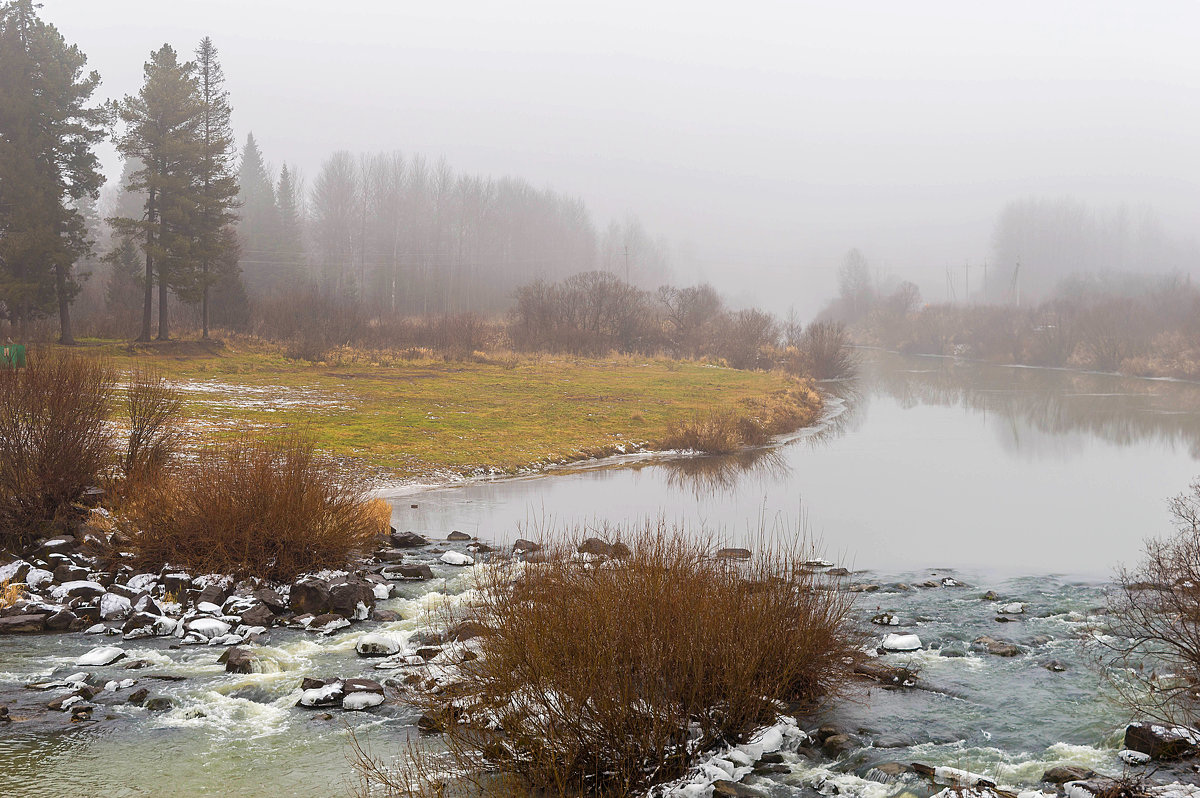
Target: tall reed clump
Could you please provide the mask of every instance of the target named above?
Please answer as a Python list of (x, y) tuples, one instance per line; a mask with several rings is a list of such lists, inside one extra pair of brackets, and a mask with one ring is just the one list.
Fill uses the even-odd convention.
[(35, 352), (24, 370), (0, 370), (0, 547), (20, 548), (43, 532), (78, 501), (86, 489), (99, 483), (111, 460), (111, 438), (108, 426), (109, 396), (115, 381), (113, 369), (105, 362), (72, 354), (47, 354)]
[[(451, 687), (417, 686), (410, 698), (420, 709), (444, 722), (444, 740), (455, 771), (479, 778), (509, 777), (514, 794), (579, 795), (630, 795), (683, 775), (702, 753), (722, 744), (744, 742), (753, 731), (775, 720), (782, 708), (837, 692), (844, 684), (857, 638), (849, 616), (853, 600), (804, 567), (800, 548), (763, 551), (745, 562), (716, 558), (708, 544), (661, 522), (647, 525), (601, 562), (581, 562), (571, 545), (538, 552), (537, 563), (506, 562), (480, 570), (476, 592), (464, 619), (487, 627), (476, 659), (466, 656)], [(433, 770), (414, 747), (408, 763), (390, 771), (368, 757), (359, 756), (360, 774), (384, 787), (411, 790), (422, 772)]]
[(201, 571), (284, 581), (306, 571), (344, 565), (349, 557), (368, 546), (382, 531), (379, 512), (369, 503), (364, 484), (351, 474), (340, 473), (334, 462), (317, 454), (312, 442), (296, 435), (278, 440), (252, 433), (201, 450), (194, 459), (180, 464), (168, 480), (147, 488), (124, 509), (130, 524), (133, 552), (140, 566), (157, 566), (167, 563)]

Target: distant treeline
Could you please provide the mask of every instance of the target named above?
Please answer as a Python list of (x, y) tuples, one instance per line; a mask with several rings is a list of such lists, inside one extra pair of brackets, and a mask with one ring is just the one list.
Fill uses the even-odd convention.
[[(60, 339), (70, 343), (75, 325), (89, 334), (168, 338), (174, 325), (193, 327), (206, 337), (211, 325), (248, 331), (260, 323), (266, 305), (284, 292), (351, 301), (379, 317), (466, 312), (494, 313), (510, 307), (516, 287), (535, 279), (556, 280), (572, 274), (603, 269), (644, 287), (661, 284), (669, 275), (667, 249), (632, 216), (599, 232), (582, 201), (508, 177), (498, 179), (456, 172), (443, 160), (432, 162), (419, 154), (334, 152), (309, 182), (285, 162), (275, 172), (251, 134), (239, 152), (233, 139), (231, 102), (215, 44), (206, 37), (187, 61), (166, 43), (146, 60), (142, 89), (117, 101), (93, 102), (100, 75), (85, 71), (86, 57), (40, 17), (33, 0), (11, 0), (0, 9), (0, 283), (0, 332), (26, 337), (45, 335), (50, 318)], [(102, 203), (96, 145), (110, 135), (124, 160), (123, 176)], [(296, 305), (294, 314), (316, 314), (320, 307)]]
[[(428, 349), (455, 356), (506, 349), (592, 356), (620, 353), (703, 359), (741, 369), (780, 369), (821, 379), (851, 376), (856, 366), (843, 325), (821, 321), (804, 326), (793, 320), (782, 321), (766, 312), (755, 308), (731, 310), (710, 284), (687, 287), (663, 286), (652, 292), (640, 289), (607, 272), (592, 271), (553, 282), (539, 280), (518, 288), (515, 303), (506, 315), (486, 317), (473, 313), (435, 314), (407, 317), (378, 314), (362, 300), (313, 285), (282, 293), (263, 303), (261, 318), (253, 330), (262, 337), (288, 343), (293, 357), (323, 361), (341, 346), (397, 350), (412, 348)], [(295, 307), (313, 308), (315, 313), (296, 314)]]
[[(919, 293), (911, 283), (902, 283), (888, 292), (855, 279), (843, 279), (843, 292), (821, 316), (846, 321), (858, 342), (913, 354), (949, 355), (997, 362), (1053, 367), (1068, 367), (1136, 375), (1200, 379), (1200, 291), (1187, 276), (1108, 275), (1080, 275), (1063, 280), (1047, 300), (1028, 304), (921, 304)], [(857, 270), (843, 268), (844, 278)]]

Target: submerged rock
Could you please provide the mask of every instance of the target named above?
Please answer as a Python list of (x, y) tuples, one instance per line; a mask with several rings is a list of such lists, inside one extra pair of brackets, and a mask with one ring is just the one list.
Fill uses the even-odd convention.
[(1055, 784), (1062, 784), (1073, 781), (1078, 781), (1090, 779), (1096, 776), (1095, 772), (1088, 768), (1076, 765), (1060, 765), (1047, 769), (1042, 776), (1042, 781)]
[(988, 653), (996, 656), (1005, 657), (1012, 657), (1020, 655), (1023, 652), (1021, 648), (1014, 644), (1006, 641), (1001, 641), (985, 635), (975, 639), (974, 644), (981, 647)]

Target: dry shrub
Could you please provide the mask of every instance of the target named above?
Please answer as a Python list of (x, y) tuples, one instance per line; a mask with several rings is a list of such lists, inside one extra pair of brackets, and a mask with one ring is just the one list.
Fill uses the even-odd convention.
[(686, 450), (714, 454), (729, 454), (737, 451), (747, 444), (743, 436), (744, 432), (750, 431), (753, 438), (758, 436), (751, 430), (752, 422), (732, 408), (723, 408), (695, 414), (690, 418), (671, 422), (661, 448)]
[(1170, 500), (1170, 509), (1178, 530), (1169, 538), (1147, 540), (1143, 561), (1133, 570), (1121, 569), (1107, 603), (1107, 634), (1097, 635), (1102, 664), (1127, 704), (1138, 713), (1156, 720), (1195, 727), (1200, 726), (1200, 479), (1192, 484), (1189, 491)]
[(114, 374), (107, 362), (71, 354), (46, 354), (39, 352), (30, 358), (28, 367), (20, 370), (0, 370), (0, 546), (19, 548), (41, 532), (45, 526), (70, 509), (88, 487), (97, 485), (109, 464), (111, 440), (106, 422)]
[(818, 322), (808, 325), (800, 336), (799, 347), (805, 374), (817, 379), (839, 379), (853, 377), (857, 371), (858, 363), (848, 334), (842, 324), (827, 322)]
[(390, 530), (391, 524), (392, 508), (390, 503), (382, 499), (373, 499), (366, 502), (364, 506), (364, 512), (368, 517), (374, 526), (377, 533), (382, 534), (386, 534)]
[(121, 467), (127, 489), (134, 489), (141, 484), (157, 481), (178, 457), (183, 442), (182, 419), (182, 401), (179, 391), (160, 373), (150, 368), (138, 367), (132, 373), (126, 393), (126, 402), (129, 421), (129, 436)]
[[(488, 627), (478, 659), (466, 659), (452, 691), (456, 709), (443, 737), (459, 773), (517, 776), (526, 788), (519, 794), (626, 795), (683, 775), (700, 754), (722, 744), (742, 742), (790, 705), (807, 704), (842, 688), (857, 635), (849, 619), (852, 599), (803, 566), (802, 547), (762, 551), (746, 562), (714, 558), (709, 542), (690, 537), (685, 530), (658, 521), (624, 537), (626, 547), (613, 559), (587, 563), (572, 555), (575, 545), (544, 548), (537, 564), (501, 563), (482, 571), (467, 619)], [(447, 719), (447, 691), (413, 693), (412, 700), (424, 711)], [(621, 530), (603, 530), (609, 541), (620, 542)]]
[(123, 509), (132, 526), (132, 548), (139, 565), (153, 567), (168, 563), (204, 572), (216, 572), (286, 581), (305, 571), (344, 565), (348, 558), (371, 543), (381, 531), (379, 514), (366, 498), (364, 486), (337, 469), (335, 462), (317, 455), (311, 442), (297, 436), (276, 440), (248, 433), (233, 441), (203, 449), (194, 460), (180, 466), (170, 479), (144, 490)]

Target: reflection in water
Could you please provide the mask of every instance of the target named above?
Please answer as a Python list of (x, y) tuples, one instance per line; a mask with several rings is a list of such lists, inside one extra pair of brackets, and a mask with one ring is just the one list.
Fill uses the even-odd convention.
[(791, 471), (786, 459), (778, 449), (765, 447), (747, 450), (730, 455), (682, 457), (661, 462), (667, 486), (676, 490), (689, 490), (698, 500), (715, 495), (731, 495), (735, 493), (741, 480), (748, 477), (779, 482), (787, 478)]
[(892, 397), (905, 409), (925, 405), (959, 406), (997, 416), (1001, 443), (1012, 452), (1049, 448), (1060, 452), (1079, 451), (1090, 437), (1123, 447), (1141, 443), (1156, 443), (1185, 448), (1193, 458), (1200, 459), (1200, 385), (1195, 383), (1128, 378), (1113, 375), (980, 364), (941, 358), (906, 358), (879, 356), (869, 374), (865, 392)]

